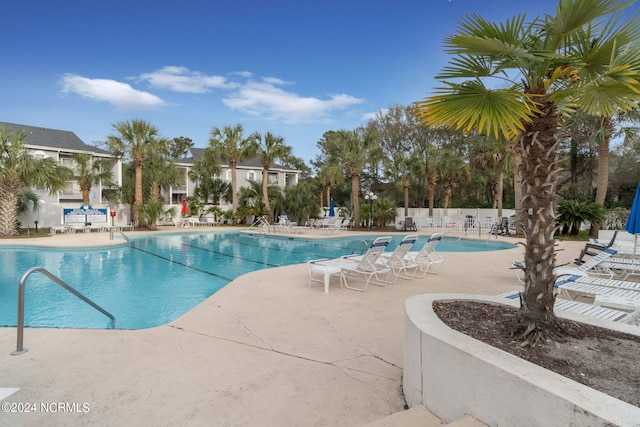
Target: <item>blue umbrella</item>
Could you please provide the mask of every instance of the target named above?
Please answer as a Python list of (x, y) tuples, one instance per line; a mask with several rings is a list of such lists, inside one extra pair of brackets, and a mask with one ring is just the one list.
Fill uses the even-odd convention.
[(636, 257), (637, 239), (640, 232), (640, 185), (639, 183), (636, 192), (635, 197), (632, 204), (629, 216), (625, 229), (628, 233), (634, 234), (634, 258)]
[[(332, 198), (330, 201), (329, 216), (331, 217), (335, 216), (335, 211), (334, 202)], [(639, 223), (640, 225), (640, 222)]]

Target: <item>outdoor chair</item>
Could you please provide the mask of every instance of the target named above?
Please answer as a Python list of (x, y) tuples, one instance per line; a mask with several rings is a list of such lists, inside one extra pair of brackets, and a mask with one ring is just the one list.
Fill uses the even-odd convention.
[[(384, 286), (391, 283), (387, 279), (392, 270), (382, 263), (378, 262), (379, 258), (389, 244), (391, 237), (385, 236), (376, 239), (370, 244), (365, 254), (360, 257), (356, 260), (355, 257), (347, 255), (337, 259), (321, 259), (313, 260), (308, 262), (310, 275), (314, 265), (318, 265), (335, 267), (340, 269), (341, 285), (349, 289), (362, 292), (365, 291), (369, 284)], [(355, 276), (363, 276), (365, 282), (363, 287), (358, 288), (349, 285), (348, 278)]]
[(413, 219), (413, 217), (405, 217), (403, 229), (403, 231), (412, 231), (417, 232), (417, 227)]
[(410, 251), (404, 256), (419, 266), (414, 273), (414, 277), (420, 278), (425, 277), (428, 272), (431, 273), (432, 266), (441, 264), (445, 261), (436, 250), (437, 245), (440, 243), (443, 235), (440, 233), (434, 233), (427, 241), (419, 251)]
[[(414, 259), (407, 255), (419, 236), (415, 235), (411, 235), (405, 236), (402, 240), (396, 247), (393, 252), (387, 253), (388, 252), (381, 253), (380, 262), (384, 263), (387, 267), (391, 269), (396, 279), (397, 278), (409, 279), (416, 277), (416, 273), (419, 265)], [(404, 272), (404, 276), (400, 276), (402, 272)]]
[(613, 235), (610, 241), (606, 244), (602, 244), (595, 242), (591, 242), (587, 243), (583, 249), (582, 249), (578, 258), (576, 258), (575, 263), (578, 265), (583, 264), (585, 255), (592, 256), (597, 255), (597, 252), (593, 252), (592, 250), (602, 251), (613, 246), (617, 236), (619, 230), (615, 230)]

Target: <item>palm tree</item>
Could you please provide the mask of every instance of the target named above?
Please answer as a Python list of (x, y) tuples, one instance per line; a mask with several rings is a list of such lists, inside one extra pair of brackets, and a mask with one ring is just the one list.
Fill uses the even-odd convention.
[(159, 139), (159, 132), (157, 128), (145, 120), (135, 119), (131, 121), (122, 121), (114, 123), (113, 127), (117, 134), (108, 135), (107, 145), (118, 157), (128, 156), (133, 163), (135, 172), (134, 203), (133, 215), (135, 224), (138, 225), (138, 210), (134, 207), (143, 205), (143, 166), (147, 158), (157, 150), (156, 146)]
[(90, 200), (90, 191), (93, 186), (102, 182), (106, 187), (112, 185), (112, 172), (108, 169), (109, 163), (104, 159), (93, 159), (93, 156), (87, 153), (74, 153), (72, 156), (77, 168), (77, 180), (81, 190), (84, 205), (88, 205)]
[(24, 146), (25, 131), (12, 131), (7, 127), (1, 124), (0, 129), (0, 236), (9, 236), (18, 234), (17, 219), (20, 194), (32, 186), (45, 187), (52, 195), (65, 187), (67, 179), (72, 178), (72, 172), (67, 168), (57, 164), (52, 158), (37, 159), (32, 156)]
[[(566, 100), (588, 112), (604, 115), (635, 108), (640, 97), (640, 53), (637, 48), (640, 21), (631, 19), (619, 25), (621, 15), (630, 2), (622, 0), (560, 0), (555, 15), (547, 15), (527, 23), (523, 14), (499, 24), (491, 23), (475, 14), (460, 21), (459, 32), (446, 40), (447, 51), (455, 56), (439, 77), (444, 84), (435, 95), (416, 104), (418, 117), (431, 125), (452, 127), (510, 139), (518, 136), (522, 151), (523, 201), (522, 218), (526, 241), (525, 256), (525, 290), (514, 329), (527, 343), (560, 333), (554, 311), (554, 245), (556, 188), (561, 161), (558, 154), (558, 129), (562, 121), (561, 109)], [(501, 79), (501, 85), (495, 85), (494, 76)]]
[(509, 143), (503, 138), (494, 138), (483, 135), (479, 135), (474, 138), (473, 143), (476, 153), (472, 160), (475, 167), (481, 170), (490, 170), (495, 171), (494, 181), (495, 181), (493, 198), (494, 204), (493, 209), (498, 208), (498, 218), (502, 217), (504, 175), (511, 171), (513, 167), (509, 149)]
[(379, 149), (372, 134), (361, 128), (352, 131), (340, 130), (331, 134), (327, 141), (328, 159), (330, 163), (329, 167), (333, 172), (342, 171), (346, 171), (351, 178), (351, 198), (353, 205), (353, 214), (354, 222), (358, 223), (360, 219), (359, 202), (359, 189), (360, 177), (369, 161), (370, 157)]
[(443, 187), (445, 192), (444, 199), (443, 208), (447, 209), (451, 202), (452, 190), (461, 182), (468, 180), (469, 176), (469, 168), (462, 157), (450, 149), (445, 149), (440, 158), (439, 169), (439, 173), (442, 179)]
[(252, 135), (243, 139), (243, 126), (239, 124), (233, 127), (225, 126), (222, 130), (216, 127), (211, 130), (211, 135), (207, 149), (211, 151), (214, 158), (227, 160), (232, 176), (232, 214), (234, 219), (236, 217), (237, 205), (237, 186), (236, 167), (238, 162), (251, 157), (255, 155), (257, 149), (256, 136)]
[(258, 133), (255, 134), (256, 141), (258, 142), (257, 150), (257, 154), (263, 166), (262, 177), (262, 191), (264, 204), (267, 210), (270, 211), (270, 206), (268, 194), (268, 174), (271, 166), (276, 159), (285, 159), (291, 155), (292, 148), (284, 144), (284, 138), (275, 136), (269, 132), (268, 132), (263, 136)]

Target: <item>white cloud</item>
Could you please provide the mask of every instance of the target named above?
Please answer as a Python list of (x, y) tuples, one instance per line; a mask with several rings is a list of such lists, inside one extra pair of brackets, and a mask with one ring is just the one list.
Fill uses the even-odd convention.
[(374, 112), (365, 113), (362, 115), (362, 119), (367, 122), (374, 119), (380, 115), (385, 115), (389, 110), (388, 108), (384, 108)]
[(155, 72), (140, 74), (139, 81), (148, 81), (153, 87), (168, 89), (176, 92), (193, 93), (204, 93), (209, 92), (211, 88), (229, 89), (235, 86), (234, 84), (227, 82), (226, 78), (221, 76), (208, 76), (198, 72), (194, 72), (185, 67), (177, 66), (166, 66)]
[(327, 99), (321, 99), (314, 97), (304, 97), (292, 92), (285, 91), (280, 86), (289, 84), (279, 79), (270, 77), (257, 81), (248, 81), (241, 85), (222, 101), (229, 107), (255, 116), (265, 116), (270, 119), (277, 119), (289, 123), (300, 123), (317, 121), (325, 117), (333, 110), (346, 108), (363, 102), (363, 100), (346, 94), (333, 95)]
[(64, 93), (74, 93), (86, 98), (98, 101), (109, 103), (118, 108), (125, 110), (141, 110), (154, 108), (163, 105), (162, 99), (150, 93), (134, 89), (129, 84), (107, 79), (92, 79), (80, 76), (70, 74), (66, 74), (60, 81)]

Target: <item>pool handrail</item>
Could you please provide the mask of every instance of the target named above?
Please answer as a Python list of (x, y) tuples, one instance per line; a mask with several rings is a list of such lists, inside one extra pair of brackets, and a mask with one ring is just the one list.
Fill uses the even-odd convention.
[(110, 232), (110, 236), (109, 239), (112, 240), (114, 239), (114, 233), (116, 233), (116, 232), (122, 235), (127, 242), (129, 242), (129, 238), (120, 230), (115, 228), (111, 228)]
[(18, 298), (17, 345), (17, 349), (10, 354), (13, 355), (19, 355), (29, 351), (23, 347), (24, 319), (24, 310), (25, 290), (27, 278), (34, 272), (39, 272), (41, 273), (71, 293), (85, 302), (111, 319), (111, 328), (115, 330), (115, 317), (107, 311), (50, 272), (42, 267), (33, 267), (25, 272), (19, 281)]

